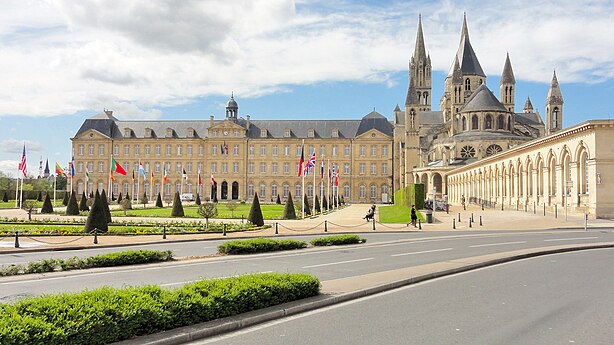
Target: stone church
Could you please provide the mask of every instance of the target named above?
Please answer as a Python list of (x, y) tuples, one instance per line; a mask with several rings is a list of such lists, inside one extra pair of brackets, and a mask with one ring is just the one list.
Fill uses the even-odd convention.
[(444, 93), (439, 100), (439, 111), (432, 111), (432, 71), (431, 60), (426, 48), (421, 19), (419, 20), (414, 52), (409, 62), (409, 85), (404, 110), (397, 105), (393, 112), (395, 159), (399, 162), (394, 189), (402, 188), (411, 183), (425, 183), (428, 197), (443, 198), (447, 193), (446, 178), (449, 171), (504, 151), (523, 143), (562, 130), (563, 99), (555, 73), (546, 100), (546, 121), (534, 110), (531, 100), (527, 97), (521, 112), (516, 112), (516, 99), (515, 80), (509, 53), (504, 60), (498, 99), (486, 85), (486, 76), (471, 43), (465, 14), (463, 20), (458, 51), (452, 58), (450, 69), (445, 79)]

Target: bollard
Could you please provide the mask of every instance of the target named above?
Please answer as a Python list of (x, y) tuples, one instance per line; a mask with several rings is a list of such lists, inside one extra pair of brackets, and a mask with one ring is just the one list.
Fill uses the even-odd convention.
[(504, 204), (502, 201), (501, 206), (501, 211), (505, 210), (504, 209)]
[(325, 232), (329, 231), (327, 229), (327, 220), (325, 220), (324, 223), (324, 232)]
[(456, 229), (455, 221), (456, 221), (453, 217), (453, 223), (452, 228), (455, 229)]
[(163, 234), (162, 239), (167, 239), (166, 227), (164, 224), (163, 229)]
[(483, 224), (482, 220), (482, 216), (480, 214), (479, 221), (479, 225), (482, 226)]
[(472, 228), (472, 221), (470, 217), (469, 220), (469, 228)]
[(461, 222), (461, 216), (459, 212), (458, 215), (458, 222)]
[(471, 215), (471, 222), (474, 222), (474, 216), (472, 212)]
[(558, 208), (557, 206), (559, 205), (555, 204), (554, 207), (555, 205), (555, 213), (554, 211), (555, 215), (555, 218), (558, 218)]
[(422, 230), (420, 229), (422, 229), (421, 224), (421, 222), (419, 218), (418, 220), (418, 229)]
[(372, 230), (376, 231), (374, 230), (376, 230), (375, 223), (375, 219), (373, 219), (372, 222), (373, 226)]
[(96, 228), (94, 228), (94, 239), (93, 243), (96, 244), (98, 244), (97, 233), (98, 229)]
[(588, 213), (587, 215), (585, 212), (584, 217), (584, 230), (587, 231)]
[(482, 212), (484, 209), (484, 203), (482, 203), (481, 208)]
[(225, 238), (226, 234), (226, 225), (225, 223), (221, 224), (223, 225), (223, 235)]
[(18, 231), (15, 231), (15, 241), (14, 246), (15, 248), (19, 248), (20, 246), (19, 242), (19, 238)]
[(244, 222), (244, 216), (242, 213), (241, 218), (241, 224), (245, 223)]
[(278, 235), (278, 224), (279, 223), (275, 222), (275, 235)]
[(543, 216), (546, 216), (546, 206), (544, 202), (543, 207)]
[(536, 204), (534, 201), (533, 206), (533, 210), (534, 212), (532, 213), (536, 214)]

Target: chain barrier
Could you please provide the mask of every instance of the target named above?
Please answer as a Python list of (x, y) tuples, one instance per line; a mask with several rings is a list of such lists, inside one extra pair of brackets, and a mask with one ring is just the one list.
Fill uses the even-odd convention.
[(70, 243), (75, 242), (82, 239), (86, 237), (86, 235), (81, 236), (75, 239), (63, 242), (49, 242), (36, 239), (27, 235), (21, 234), (20, 233), (20, 237), (24, 237), (29, 239), (33, 241), (45, 244), (49, 244), (53, 245), (58, 244), (66, 244)]
[(304, 229), (298, 230), (300, 229), (294, 229), (287, 227), (280, 223), (278, 223), (278, 227), (279, 226), (288, 230), (298, 232), (303, 232), (312, 230), (317, 228), (323, 224), (325, 223), (323, 222), (321, 222), (315, 226), (314, 226), (310, 228)]
[(393, 227), (385, 224), (378, 221), (375, 222), (378, 224), (386, 228), (399, 230), (402, 229), (407, 229), (408, 227), (408, 225), (400, 227)]

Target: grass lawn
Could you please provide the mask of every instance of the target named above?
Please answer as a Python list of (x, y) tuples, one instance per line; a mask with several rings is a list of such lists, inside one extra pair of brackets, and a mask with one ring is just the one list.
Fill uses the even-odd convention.
[[(226, 203), (217, 203), (218, 216), (216, 218), (228, 219), (233, 218), (240, 219), (242, 215), (244, 219), (247, 218), (249, 214), (251, 204), (236, 204), (237, 208), (232, 213), (228, 208)], [(135, 209), (127, 211), (127, 216), (138, 217), (162, 217), (171, 218), (172, 207), (166, 207), (164, 208), (157, 208)], [(261, 208), (264, 219), (282, 219), (284, 205), (272, 204), (261, 204)], [(184, 206), (185, 218), (202, 218), (197, 214), (198, 207), (194, 206)], [(112, 217), (124, 217), (124, 210), (120, 211), (111, 211)]]
[[(410, 212), (411, 208), (405, 206), (400, 204), (393, 204), (395, 205), (382, 206), (379, 208), (380, 222), (383, 223), (406, 223), (410, 222)], [(425, 219), (422, 213), (417, 210), (416, 212), (419, 220), (424, 223)]]
[[(4, 202), (0, 201), (0, 209), (4, 209), (15, 208), (15, 200), (9, 200), (8, 202)], [(54, 208), (57, 207), (64, 207), (64, 205), (62, 205), (62, 201), (60, 198), (58, 201), (57, 199), (55, 204), (53, 204), (53, 200), (51, 200), (52, 203)], [(37, 202), (37, 208), (41, 208), (43, 203), (42, 200), (41, 202)]]

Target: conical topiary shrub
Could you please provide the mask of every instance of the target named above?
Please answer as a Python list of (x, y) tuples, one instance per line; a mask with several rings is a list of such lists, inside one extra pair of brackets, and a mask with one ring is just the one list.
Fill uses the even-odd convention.
[(103, 188), (101, 195), (100, 194), (102, 204), (105, 212), (105, 216), (108, 224), (112, 222), (112, 220), (111, 214), (105, 190)]
[(70, 195), (68, 204), (67, 205), (65, 214), (68, 215), (79, 215), (79, 206), (76, 198), (76, 194), (74, 190), (73, 190)]
[(277, 194), (276, 203), (277, 204), (281, 204), (281, 199), (279, 194)]
[(174, 198), (173, 202), (173, 206), (171, 214), (172, 217), (183, 217), (185, 216), (182, 204), (180, 197), (179, 192), (176, 192)]
[(53, 212), (53, 208), (48, 192), (46, 195), (41, 209), (41, 213), (46, 214), (54, 213)]
[(63, 201), (62, 199), (62, 204), (65, 206), (67, 206), (69, 201), (69, 194), (67, 190), (64, 194)]
[(100, 194), (97, 189), (94, 197), (94, 201), (91, 209), (89, 213), (86, 221), (84, 230), (88, 233), (92, 232), (95, 228), (99, 232), (108, 232), (108, 224)]
[(215, 194), (214, 195), (212, 201), (212, 202), (217, 203), (218, 203), (217, 193)]
[(201, 202), (199, 194), (197, 192), (195, 203), (197, 205), (201, 205)]
[(283, 216), (284, 219), (297, 219), (296, 214), (293, 202), (291, 193), (289, 193), (284, 209)]
[(253, 224), (259, 226), (263, 226), (264, 222), (262, 213), (257, 193), (255, 193), (253, 201), (250, 210), (247, 220)]
[(9, 198), (8, 200), (8, 196), (6, 190), (3, 195), (2, 201), (4, 202), (8, 202)]
[(158, 193), (155, 206), (161, 208), (163, 207), (163, 203), (162, 200), (161, 195), (162, 194)]
[(328, 210), (328, 202), (325, 194), (323, 197), (322, 206), (325, 211)]
[(315, 211), (318, 213), (322, 212), (321, 211), (320, 203), (318, 195), (316, 193), (315, 200)]
[(79, 205), (79, 210), (82, 211), (89, 211), (89, 207), (87, 205), (87, 197), (85, 193), (86, 192), (83, 192), (81, 198)]
[(117, 203), (120, 204), (121, 204), (122, 198), (123, 200), (122, 195), (122, 193), (120, 192), (117, 199)]
[(304, 194), (304, 204), (305, 210), (304, 210), (306, 215), (311, 215), (311, 208), (309, 202), (309, 200), (306, 194)]

